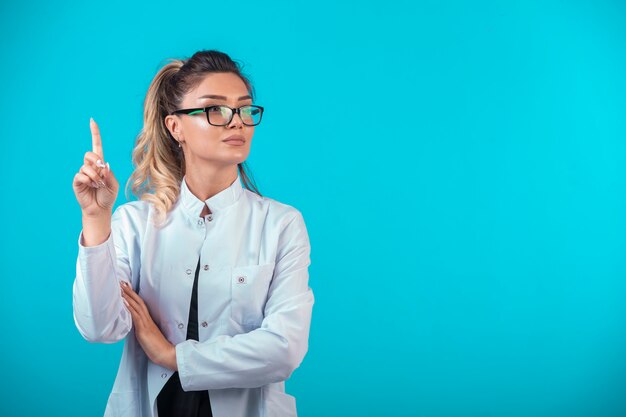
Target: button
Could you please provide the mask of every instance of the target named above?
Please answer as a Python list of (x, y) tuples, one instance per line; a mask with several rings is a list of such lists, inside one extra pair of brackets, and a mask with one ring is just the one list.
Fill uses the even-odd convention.
[(205, 264), (203, 268), (206, 272), (207, 271), (209, 270), (209, 265), (207, 264)]
[(205, 222), (201, 219), (199, 219), (197, 223), (199, 225), (197, 226), (202, 226), (204, 223)]
[(213, 217), (210, 213), (207, 217), (208, 222), (209, 221), (212, 221), (213, 219)]
[(241, 276), (237, 277), (237, 282), (240, 284), (245, 284), (246, 282), (246, 277), (244, 276)]
[(187, 269), (186, 272), (189, 276), (190, 275), (192, 271), (190, 270), (192, 269)]
[(209, 324), (205, 321), (204, 320), (201, 324), (201, 326), (206, 328), (208, 325)]
[(179, 329), (183, 329), (184, 325), (183, 323), (179, 323), (178, 326)]
[(167, 373), (162, 373), (161, 376), (162, 378), (166, 378), (167, 377)]

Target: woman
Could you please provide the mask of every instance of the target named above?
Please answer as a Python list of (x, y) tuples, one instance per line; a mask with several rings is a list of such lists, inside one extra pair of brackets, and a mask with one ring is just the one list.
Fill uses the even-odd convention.
[(76, 276), (73, 288), (74, 322), (84, 338), (92, 342), (111, 343), (126, 339), (120, 365), (104, 416), (213, 416), (217, 417), (296, 416), (295, 398), (285, 393), (284, 383), (303, 360), (308, 348), (308, 339), (314, 295), (308, 285), (310, 245), (303, 217), (296, 208), (263, 196), (251, 188), (243, 165), (249, 153), (255, 126), (262, 120), (263, 108), (253, 105), (253, 86), (227, 54), (216, 51), (199, 51), (186, 61), (172, 60), (157, 73), (148, 90), (144, 105), (144, 125), (133, 152), (134, 171), (129, 180), (132, 191), (142, 199), (124, 204), (112, 211), (119, 185), (105, 159), (98, 125), (91, 119), (92, 151), (85, 154), (84, 164), (74, 178), (72, 186), (82, 210), (83, 227), (79, 237)]

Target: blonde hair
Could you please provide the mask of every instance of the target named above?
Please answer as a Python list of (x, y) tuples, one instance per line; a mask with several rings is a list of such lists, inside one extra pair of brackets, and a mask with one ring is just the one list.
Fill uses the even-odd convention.
[[(155, 210), (154, 224), (161, 225), (166, 219), (167, 215), (178, 199), (180, 192), (180, 184), (185, 173), (185, 164), (184, 153), (165, 125), (165, 117), (178, 108), (185, 95), (196, 86), (206, 74), (214, 72), (230, 72), (239, 76), (244, 82), (252, 98), (255, 96), (251, 83), (241, 72), (240, 66), (227, 55), (218, 51), (210, 50), (197, 52), (188, 60), (171, 59), (157, 72), (148, 89), (144, 102), (143, 128), (137, 137), (132, 154), (133, 171), (126, 185), (127, 198), (129, 190), (140, 199), (152, 203)], [(250, 180), (246, 163), (237, 164), (244, 187), (260, 195), (253, 181)]]

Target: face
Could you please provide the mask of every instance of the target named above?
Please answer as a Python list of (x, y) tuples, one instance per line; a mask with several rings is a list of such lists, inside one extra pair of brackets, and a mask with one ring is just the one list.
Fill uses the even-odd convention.
[[(219, 168), (242, 163), (249, 155), (251, 142), (255, 127), (244, 125), (239, 115), (235, 114), (229, 124), (224, 126), (215, 126), (208, 123), (206, 112), (200, 112), (193, 115), (179, 114), (166, 116), (165, 123), (173, 137), (181, 143), (187, 164), (212, 164)], [(202, 108), (212, 105), (225, 105), (233, 108), (253, 104), (243, 80), (233, 73), (214, 73), (207, 75), (198, 86), (187, 94), (180, 106), (181, 109), (196, 108)], [(238, 136), (244, 140), (243, 145), (236, 141), (228, 142), (224, 140), (232, 136)]]

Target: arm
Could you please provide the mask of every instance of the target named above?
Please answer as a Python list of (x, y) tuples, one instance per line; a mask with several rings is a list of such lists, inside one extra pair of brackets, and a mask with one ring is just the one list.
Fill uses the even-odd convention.
[(298, 211), (281, 233), (274, 275), (269, 291), (264, 313), (265, 317), (260, 327), (248, 333), (231, 336), (223, 335), (202, 343), (189, 339), (175, 346), (177, 367), (184, 391), (229, 388), (245, 388), (256, 387), (288, 379), (292, 373), (301, 363), (308, 349), (308, 340), (314, 295), (308, 285), (308, 267), (310, 263), (310, 244), (304, 220)]
[(84, 227), (80, 234), (78, 242), (79, 249), (76, 267), (76, 275), (73, 287), (73, 314), (75, 323), (79, 331), (84, 338), (91, 342), (114, 343), (124, 338), (131, 328), (132, 322), (129, 312), (124, 308), (119, 285), (120, 279), (131, 283), (131, 267), (125, 242), (123, 230), (128, 227), (126, 217), (122, 215), (124, 210), (121, 205), (113, 214), (111, 220), (110, 233), (103, 242), (92, 246), (85, 246), (85, 235), (88, 226), (84, 221)]

